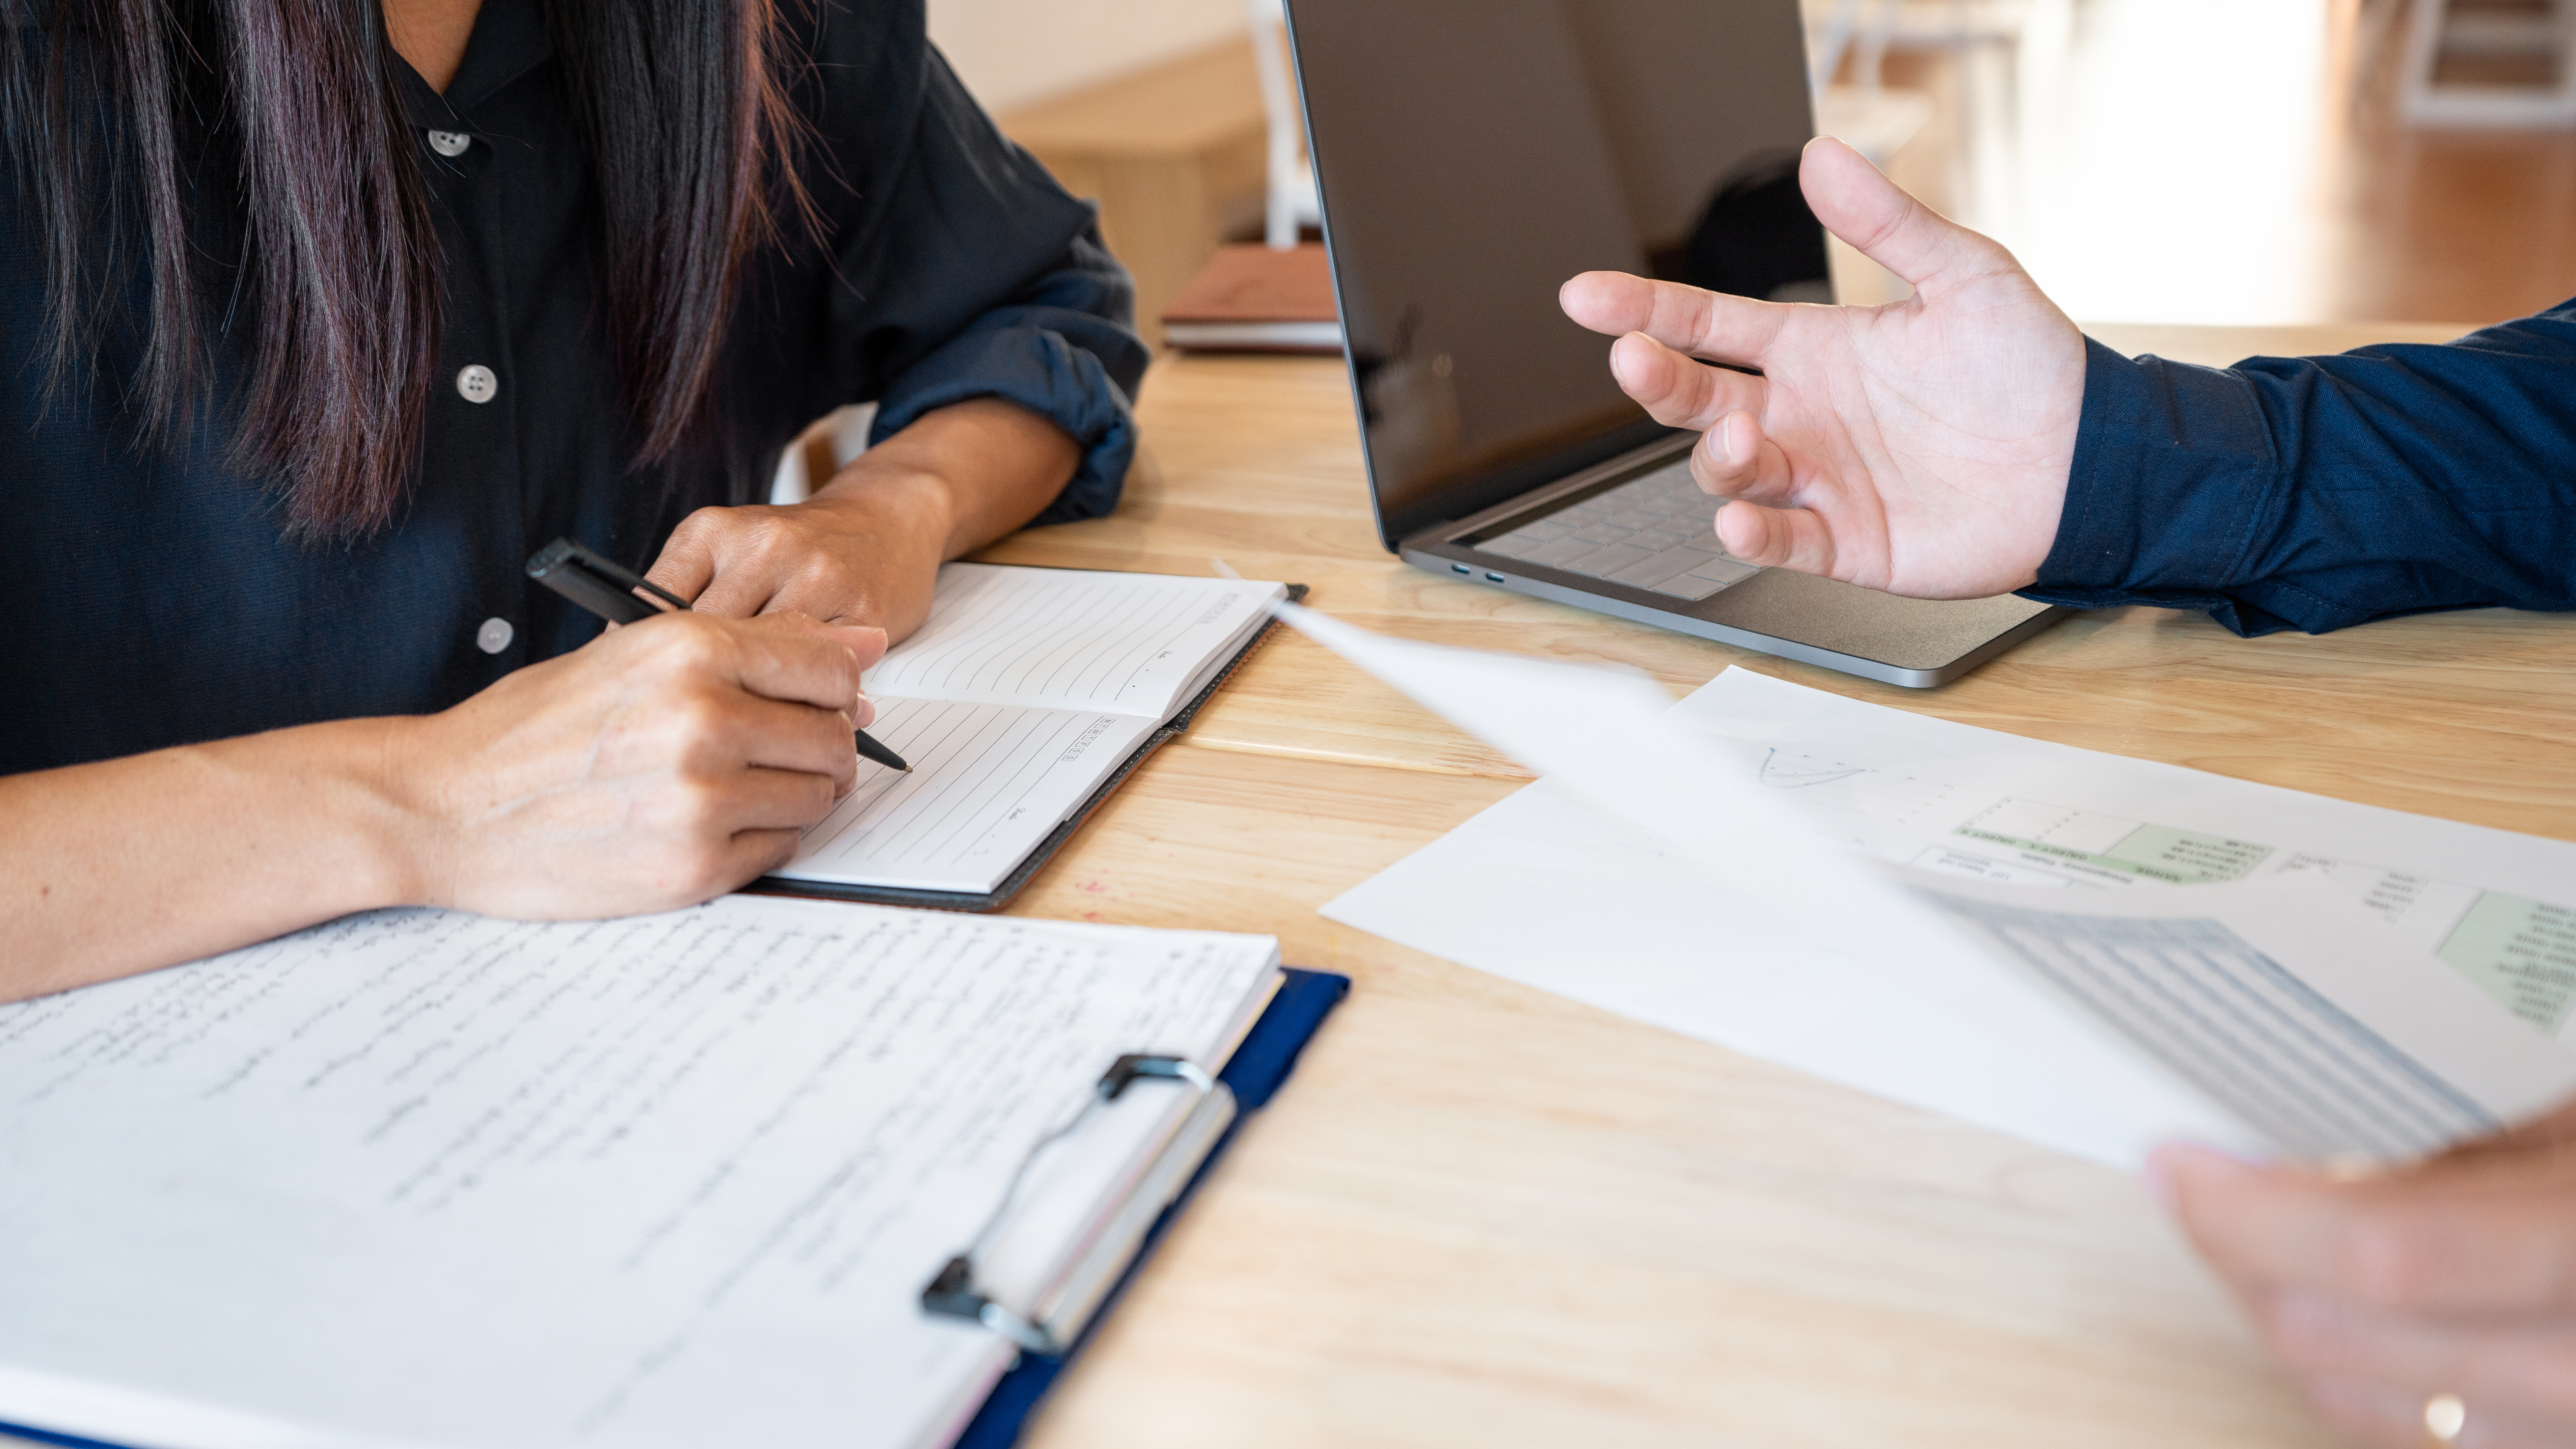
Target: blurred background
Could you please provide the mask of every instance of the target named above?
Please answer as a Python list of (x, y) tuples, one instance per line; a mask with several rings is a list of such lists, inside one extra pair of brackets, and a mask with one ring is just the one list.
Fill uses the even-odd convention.
[[(1942, 211), (2004, 240), (2069, 312), (2084, 321), (2238, 324), (2400, 321), (2483, 323), (2531, 312), (2576, 295), (2576, 0), (1806, 0), (1811, 59), (1823, 80), (1820, 120)], [(1295, 219), (1295, 117), (1262, 91), (1278, 0), (929, 0), (931, 33), (984, 105), (1079, 194), (1100, 198), (1111, 245), (1139, 273), (1140, 315), (1151, 321), (1225, 241), (1258, 239), (1275, 211)], [(1843, 255), (1836, 279), (1848, 301), (1903, 295), (1901, 284)]]

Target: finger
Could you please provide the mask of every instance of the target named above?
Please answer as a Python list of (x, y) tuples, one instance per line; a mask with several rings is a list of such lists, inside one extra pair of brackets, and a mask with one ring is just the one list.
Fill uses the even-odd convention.
[[(752, 627), (783, 630), (793, 634), (827, 638), (849, 649), (862, 672), (880, 663), (890, 647), (890, 633), (879, 626), (827, 623), (793, 611), (779, 611), (758, 616), (750, 622)], [(848, 706), (853, 727), (863, 729), (875, 721), (877, 711), (862, 689)]]
[(632, 648), (647, 654), (672, 677), (733, 687), (769, 699), (837, 711), (849, 710), (861, 695), (861, 647), (872, 643), (862, 630), (828, 626), (800, 615), (776, 615), (740, 622), (690, 611), (645, 620), (619, 634), (636, 638)]
[(706, 894), (711, 896), (740, 886), (791, 862), (802, 842), (802, 829), (747, 829), (732, 836), (721, 849), (717, 876), (725, 882)]
[(1737, 412), (1724, 417), (1704, 434), (1690, 458), (1692, 475), (1703, 491), (1721, 499), (1746, 500), (1764, 506), (1784, 506), (1791, 502), (1794, 477), (1785, 452), (1767, 438), (1752, 414)]
[(2017, 266), (2010, 254), (1994, 242), (1943, 217), (1898, 187), (1857, 151), (1833, 137), (1818, 137), (1806, 145), (1800, 171), (1801, 188), (1812, 212), (1829, 231), (1920, 290), (1934, 290), (1976, 276)]
[(1586, 272), (1566, 282), (1560, 290), (1560, 305), (1570, 318), (1593, 330), (1616, 335), (1640, 331), (1664, 345), (1698, 357), (1755, 366), (1796, 308), (1715, 293), (1677, 283), (1653, 281), (1617, 272)]
[(835, 781), (828, 776), (798, 770), (751, 768), (739, 772), (723, 784), (728, 803), (725, 818), (735, 835), (743, 831), (806, 830), (824, 819), (841, 797)]
[(2396, 1394), (2394, 1408), (2420, 1407), (2433, 1394), (2449, 1392), (2478, 1407), (2486, 1420), (2555, 1424), (2563, 1435), (2576, 1429), (2576, 1330), (2554, 1326), (2486, 1328), (2465, 1326), (2380, 1312), (2299, 1289), (2262, 1298), (2253, 1305), (2258, 1324), (2280, 1358), (2309, 1383), (2380, 1386)]
[(2219, 1271), (2245, 1287), (2307, 1289), (2382, 1308), (2429, 1312), (2506, 1313), (2576, 1307), (2576, 1217), (2564, 1206), (2576, 1189), (2576, 1174), (2554, 1159), (2513, 1170), (2434, 1169), (2354, 1182), (2336, 1182), (2292, 1168), (2257, 1168), (2206, 1149), (2170, 1144), (2156, 1150), (2150, 1167), (2171, 1183), (2176, 1214), (2197, 1246)]
[(1668, 426), (1704, 431), (1732, 412), (1760, 413), (1767, 395), (1767, 383), (1760, 377), (1707, 366), (1660, 343), (1640, 331), (1623, 335), (1611, 348), (1610, 368), (1617, 383), (1658, 422)]
[(720, 777), (745, 769), (809, 775), (838, 786), (856, 780), (856, 757), (850, 717), (842, 711), (741, 695), (681, 714), (680, 725), (689, 735), (679, 744), (679, 756), (687, 769)]
[[(736, 530), (736, 535), (717, 545), (713, 577), (697, 597), (694, 606), (703, 611), (745, 620), (790, 607), (781, 596), (792, 577), (790, 567)], [(812, 610), (794, 610), (814, 618)]]
[(777, 631), (793, 637), (826, 639), (850, 649), (862, 669), (873, 667), (882, 660), (889, 647), (890, 635), (880, 626), (825, 622), (805, 613), (791, 610), (778, 610), (744, 621), (741, 627), (756, 631)]
[(1806, 510), (1768, 507), (1736, 501), (1720, 509), (1716, 520), (1718, 536), (1730, 555), (1749, 563), (1832, 577), (1837, 553), (1829, 530), (1820, 516)]
[(715, 575), (724, 509), (700, 508), (682, 520), (645, 576), (647, 580), (696, 605)]

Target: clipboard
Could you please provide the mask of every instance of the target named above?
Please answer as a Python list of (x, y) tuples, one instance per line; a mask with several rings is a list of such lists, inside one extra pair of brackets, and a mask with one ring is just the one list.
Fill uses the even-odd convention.
[(1222, 1132), (1196, 1145), (1197, 1161), (1177, 1164), (1179, 1185), (1148, 1226), (1123, 1264), (1111, 1275), (1060, 1353), (1044, 1354), (1023, 1349), (1016, 1364), (1001, 1376), (949, 1449), (1005, 1449), (1014, 1443), (1065, 1367), (1083, 1350), (1237, 1135), (1250, 1115), (1263, 1108), (1291, 1073), (1303, 1048), (1351, 988), (1349, 976), (1290, 968), (1283, 969), (1281, 985), (1215, 1080), (1231, 1097), (1232, 1110)]
[[(888, 886), (877, 886), (765, 876), (739, 888), (742, 893), (793, 896), (848, 902), (979, 913), (997, 911), (1010, 903), (1101, 806), (1155, 751), (1187, 730), (1195, 716), (1233, 676), (1247, 658), (1281, 626), (1272, 617), (1252, 632), (1191, 700), (1152, 733), (1100, 785), (989, 892), (952, 892)], [(1310, 590), (1306, 584), (1286, 584), (1288, 602), (1302, 602)]]
[[(1241, 1129), (1246, 1118), (1266, 1105), (1293, 1070), (1301, 1051), (1350, 989), (1350, 977), (1284, 967), (1278, 989), (1215, 1079), (1230, 1096), (1232, 1107), (1224, 1131), (1196, 1144), (1196, 1161), (1179, 1163), (1179, 1184), (1088, 1308), (1082, 1326), (1059, 1355), (1024, 1353), (995, 1383), (949, 1449), (1003, 1449), (1013, 1444), (1066, 1365), (1087, 1343)], [(115, 1443), (0, 1421), (0, 1439), (75, 1449), (126, 1449)]]

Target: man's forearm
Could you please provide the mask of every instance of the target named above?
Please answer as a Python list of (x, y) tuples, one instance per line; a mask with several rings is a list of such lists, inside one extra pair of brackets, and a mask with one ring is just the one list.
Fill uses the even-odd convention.
[(418, 894), (406, 849), (411, 819), (399, 791), (400, 720), (359, 720), (323, 724), (0, 779), (0, 999), (15, 1000), (194, 959), (354, 911), (411, 900)]

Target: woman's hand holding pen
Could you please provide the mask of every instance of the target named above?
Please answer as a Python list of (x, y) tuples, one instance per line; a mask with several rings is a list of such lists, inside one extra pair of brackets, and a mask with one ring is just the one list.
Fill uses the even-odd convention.
[(2576, 1106), (2500, 1138), (2457, 1151), (2405, 1172), (2346, 1181), (2290, 1168), (2259, 1168), (2190, 1146), (2161, 1148), (2150, 1166), (2179, 1221), (2325, 1416), (2363, 1442), (2405, 1449), (2428, 1443), (2428, 1406), (2465, 1411), (2454, 1441), (2463, 1449), (2517, 1449), (2576, 1444), (2576, 1215)]
[(831, 623), (879, 625), (900, 642), (926, 619), (939, 566), (1024, 525), (1061, 491), (1081, 458), (1072, 437), (1038, 415), (998, 399), (976, 398), (933, 411), (863, 453), (804, 504), (702, 509), (682, 521), (645, 577), (704, 611), (738, 617), (791, 609)]
[(572, 654), (519, 670), (443, 714), (401, 722), (386, 767), (406, 808), (420, 821), (411, 900), (518, 918), (604, 917), (690, 904), (741, 884), (787, 860), (805, 829), (822, 819), (856, 779), (851, 731), (873, 719), (859, 681), (887, 648), (882, 629), (824, 624), (792, 612), (740, 621), (701, 612), (662, 616), (617, 630)]

